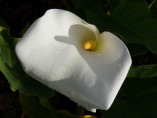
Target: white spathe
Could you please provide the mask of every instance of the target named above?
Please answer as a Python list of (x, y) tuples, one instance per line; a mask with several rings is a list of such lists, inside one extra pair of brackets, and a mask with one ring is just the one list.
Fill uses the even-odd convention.
[[(16, 48), (16, 53), (23, 67), (24, 71), (35, 79), (46, 85), (51, 88), (63, 94), (80, 105), (91, 111), (96, 112), (96, 109), (106, 110), (110, 107), (114, 100), (126, 76), (131, 65), (131, 58), (128, 50), (124, 43), (117, 37), (111, 33), (107, 32), (100, 33), (95, 26), (87, 23), (83, 20), (74, 14), (70, 12), (63, 10), (55, 9), (51, 9), (46, 12), (42, 17), (35, 21), (33, 25), (30, 27), (21, 40), (17, 43)], [(83, 49), (83, 43), (88, 40), (95, 40), (97, 43), (97, 47), (95, 51), (90, 51)]]

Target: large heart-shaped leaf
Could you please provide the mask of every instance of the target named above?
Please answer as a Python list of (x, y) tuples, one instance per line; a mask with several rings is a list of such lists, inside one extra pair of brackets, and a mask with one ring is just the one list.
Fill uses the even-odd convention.
[(143, 44), (149, 48), (153, 53), (157, 53), (157, 46), (156, 48), (157, 43), (156, 39), (157, 35), (157, 28), (156, 30), (157, 24), (157, 17), (151, 14), (151, 12), (149, 11), (147, 3), (143, 0), (118, 0), (120, 1), (112, 0), (107, 0), (108, 8), (109, 10), (110, 8), (110, 16), (107, 16), (107, 15), (105, 11), (105, 2), (104, 4), (102, 0), (92, 0), (94, 1), (86, 0), (87, 1), (81, 0), (73, 0), (75, 5), (80, 8), (83, 9), (87, 17), (88, 22), (94, 24), (99, 28), (100, 32), (105, 31), (110, 31), (116, 34), (127, 43), (130, 43)]
[[(111, 18), (123, 27), (129, 31), (134, 33), (138, 36), (142, 38), (145, 42), (146, 45), (152, 52), (157, 53), (157, 46), (156, 48), (157, 43), (156, 39), (157, 35), (157, 28), (156, 30), (157, 24), (157, 16), (152, 15), (148, 7), (147, 3), (143, 0), (118, 0), (120, 1), (116, 1), (116, 3), (112, 2), (111, 9)], [(114, 5), (112, 4), (116, 4), (116, 6)], [(113, 1), (115, 0), (111, 0)]]

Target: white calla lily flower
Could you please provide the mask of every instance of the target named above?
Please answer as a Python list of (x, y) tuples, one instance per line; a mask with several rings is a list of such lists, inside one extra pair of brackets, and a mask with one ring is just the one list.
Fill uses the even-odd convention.
[(116, 36), (109, 32), (104, 32), (100, 34), (97, 28), (93, 25), (87, 23), (79, 17), (72, 13), (64, 10), (55, 9), (51, 9), (46, 12), (42, 17), (35, 21), (33, 25), (30, 27), (21, 40), (17, 43), (16, 48), (16, 53), (22, 65), (25, 72), (37, 80), (51, 88), (63, 94), (71, 99), (88, 110), (95, 112), (97, 108), (98, 109), (106, 110), (110, 107), (114, 100), (126, 76), (131, 65), (131, 58), (128, 50), (124, 43)]

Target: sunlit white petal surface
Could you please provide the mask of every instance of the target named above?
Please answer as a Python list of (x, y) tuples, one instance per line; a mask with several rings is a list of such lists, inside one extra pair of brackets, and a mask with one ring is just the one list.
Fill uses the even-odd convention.
[[(35, 21), (33, 25), (29, 29), (24, 36), (18, 43), (16, 46), (16, 53), (19, 59), (22, 64), (25, 71), (27, 73), (39, 81), (51, 88), (63, 94), (80, 105), (81, 105), (87, 109), (94, 112), (98, 109), (108, 109), (111, 105), (119, 90), (126, 76), (128, 71), (131, 64), (131, 59), (128, 50), (123, 42), (119, 38), (108, 32), (100, 34), (95, 26), (87, 23), (77, 16), (67, 11), (55, 9), (47, 11), (44, 16)], [(89, 51), (82, 48), (82, 46), (85, 41), (90, 39), (97, 41), (97, 47), (96, 51)]]

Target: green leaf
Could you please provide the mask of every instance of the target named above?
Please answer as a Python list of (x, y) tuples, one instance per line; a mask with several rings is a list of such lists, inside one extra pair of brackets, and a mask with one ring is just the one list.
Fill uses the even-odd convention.
[(21, 94), (19, 96), (20, 103), (22, 107), (22, 108), (27, 115), (31, 118), (97, 118), (91, 115), (90, 116), (92, 117), (86, 117), (89, 115), (76, 115), (69, 112), (65, 110), (55, 110), (53, 106), (52, 106), (48, 100), (42, 99), (38, 97), (32, 96), (28, 96)]
[(135, 56), (141, 55), (147, 52), (149, 50), (143, 45), (139, 44), (135, 44), (131, 43), (133, 44), (127, 44), (127, 46), (132, 57)]
[(102, 0), (91, 0), (93, 1), (87, 0), (72, 0), (74, 1), (73, 3), (78, 7), (84, 10), (85, 13), (87, 17), (87, 21), (92, 24), (96, 25), (100, 32), (107, 31), (109, 31), (115, 34), (121, 38), (123, 40), (128, 43), (132, 43), (145, 44), (145, 42), (142, 37), (137, 34), (133, 32), (131, 32), (123, 27), (119, 24), (114, 21), (115, 20), (110, 18), (112, 17), (107, 16), (107, 14), (105, 10), (104, 3), (103, 4)]
[(3, 61), (7, 66), (12, 67), (13, 67), (13, 66), (15, 63), (15, 59), (16, 57), (14, 49), (16, 42), (20, 39), (16, 38), (12, 38), (9, 34), (6, 28), (0, 26), (0, 55)]
[(19, 36), (23, 36), (24, 34), (30, 26), (30, 23), (28, 21), (25, 26), (23, 28), (19, 34)]
[(156, 31), (157, 23), (157, 17), (151, 14), (151, 12), (149, 11), (147, 3), (143, 0), (120, 0), (114, 8), (112, 6), (111, 9), (111, 18), (123, 27), (129, 31), (134, 33), (138, 36), (142, 38), (145, 42), (145, 44), (152, 52), (157, 53), (157, 46), (156, 48), (157, 43), (156, 39), (157, 35)]
[(39, 82), (29, 76), (24, 72), (20, 63), (15, 53), (15, 46), (17, 42), (20, 39), (16, 38), (12, 38), (7, 29), (2, 27), (0, 27), (0, 69), (3, 74), (4, 74), (8, 81), (10, 85), (11, 90), (15, 91), (18, 90), (22, 92), (24, 94), (34, 95), (42, 97), (47, 99), (54, 96), (55, 95), (55, 91), (51, 89)]
[(150, 3), (149, 8), (153, 14), (157, 15), (157, 0), (153, 0), (151, 4)]
[(131, 67), (127, 76), (127, 77), (132, 78), (139, 78), (146, 79), (147, 77), (147, 79), (155, 77), (157, 77), (157, 65), (142, 65), (144, 66), (139, 66), (137, 67), (133, 66)]
[(107, 14), (105, 10), (105, 3), (102, 2), (102, 0), (95, 0), (91, 1), (87, 0), (73, 0), (75, 5), (81, 9), (83, 9), (87, 17), (88, 22), (96, 25), (100, 31), (100, 32), (105, 31), (109, 31), (115, 34), (121, 38), (121, 39), (127, 43), (141, 44), (144, 45), (150, 49), (153, 53), (157, 53), (157, 41), (156, 39), (157, 35), (156, 31), (157, 23), (157, 17), (151, 14), (151, 13), (148, 8), (147, 3), (143, 0), (118, 0), (120, 1), (112, 0), (107, 0), (109, 6), (108, 7), (111, 13), (108, 17)]
[[(10, 29), (9, 25), (1, 18), (0, 19), (0, 26), (5, 27), (8, 29)], [(1, 1), (0, 0), (0, 2), (1, 2)]]

